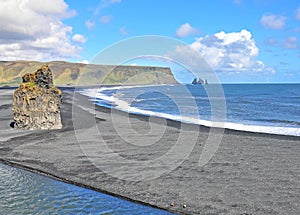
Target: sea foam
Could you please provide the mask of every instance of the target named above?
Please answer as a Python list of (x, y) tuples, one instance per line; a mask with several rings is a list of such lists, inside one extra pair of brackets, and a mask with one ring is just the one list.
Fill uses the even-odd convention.
[(140, 109), (135, 107), (131, 107), (129, 103), (125, 101), (118, 98), (120, 96), (114, 96), (114, 94), (110, 96), (107, 95), (103, 92), (109, 90), (127, 89), (131, 88), (146, 87), (144, 86), (119, 86), (117, 87), (102, 87), (98, 89), (87, 89), (79, 91), (82, 94), (89, 97), (91, 101), (94, 101), (98, 105), (112, 108), (129, 113), (142, 115), (159, 117), (167, 119), (181, 122), (186, 123), (200, 125), (208, 127), (223, 128), (241, 131), (256, 132), (261, 133), (283, 135), (296, 136), (300, 136), (300, 128), (288, 127), (265, 126), (257, 125), (249, 125), (240, 123), (232, 122), (220, 122), (205, 120), (188, 116), (175, 115), (171, 114), (158, 112), (147, 110)]

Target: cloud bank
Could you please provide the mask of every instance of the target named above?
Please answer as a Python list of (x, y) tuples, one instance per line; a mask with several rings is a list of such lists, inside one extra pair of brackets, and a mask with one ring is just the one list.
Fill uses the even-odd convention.
[[(82, 49), (78, 44), (73, 44), (71, 39), (72, 35), (72, 27), (64, 24), (62, 20), (73, 16), (77, 13), (69, 9), (68, 5), (62, 0), (25, 0), (2, 0), (0, 3), (0, 60), (59, 60), (79, 57), (79, 55)], [(74, 35), (73, 40), (77, 40), (80, 36)]]
[(215, 34), (197, 38), (190, 46), (192, 49), (197, 51), (200, 55), (210, 66), (213, 70), (222, 71), (226, 71), (235, 72), (239, 73), (244, 71), (263, 72), (269, 72), (274, 73), (274, 70), (271, 68), (266, 66), (262, 61), (256, 60), (259, 53), (259, 49), (258, 49), (252, 36), (250, 32), (246, 30), (241, 30), (240, 32), (236, 32), (226, 33), (222, 31)]

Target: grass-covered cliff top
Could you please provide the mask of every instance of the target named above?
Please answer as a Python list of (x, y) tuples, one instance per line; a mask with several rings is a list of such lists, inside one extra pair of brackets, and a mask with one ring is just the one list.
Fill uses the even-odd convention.
[[(70, 85), (78, 86), (97, 85), (103, 84), (106, 85), (116, 85), (123, 84), (130, 85), (153, 84), (175, 84), (177, 83), (170, 69), (171, 68), (144, 66), (123, 66), (101, 65), (74, 63), (59, 61), (47, 62), (54, 76), (54, 84), (59, 86)], [(27, 73), (32, 73), (42, 66), (46, 62), (26, 61), (0, 61), (0, 87), (7, 86), (18, 86), (21, 82), (22, 76)]]

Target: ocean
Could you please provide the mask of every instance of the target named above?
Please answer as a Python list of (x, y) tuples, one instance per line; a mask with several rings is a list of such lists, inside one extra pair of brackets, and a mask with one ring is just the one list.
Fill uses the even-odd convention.
[(295, 136), (300, 136), (300, 84), (230, 84), (216, 85), (212, 84), (204, 85), (194, 85), (190, 84), (182, 85), (176, 85), (144, 86), (129, 86), (105, 87), (81, 90), (82, 94), (89, 96), (92, 101), (97, 105), (121, 110), (126, 112), (150, 116), (156, 116), (183, 122), (213, 127), (222, 127), (235, 130), (275, 134)]

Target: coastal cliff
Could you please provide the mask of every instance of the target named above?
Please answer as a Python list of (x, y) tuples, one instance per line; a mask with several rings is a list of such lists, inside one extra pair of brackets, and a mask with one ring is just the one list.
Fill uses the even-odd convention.
[[(47, 63), (53, 72), (54, 84), (62, 86), (67, 85), (77, 86), (98, 85), (118, 85), (122, 84), (131, 85), (136, 85), (151, 84), (155, 85), (162, 84), (174, 84), (178, 83), (171, 72), (170, 68), (162, 67), (140, 66), (127, 66), (99, 65), (91, 64), (73, 63), (61, 61), (54, 61)], [(21, 81), (22, 76), (41, 67), (44, 63), (33, 61), (0, 61), (0, 86), (17, 86)]]

